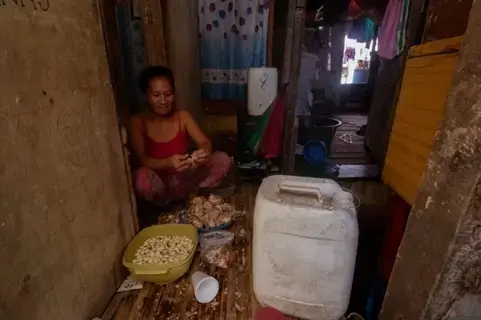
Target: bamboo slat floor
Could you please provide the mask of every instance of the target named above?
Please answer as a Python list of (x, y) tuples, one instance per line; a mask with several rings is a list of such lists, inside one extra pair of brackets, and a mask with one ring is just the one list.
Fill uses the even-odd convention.
[(334, 163), (342, 165), (353, 164), (368, 164), (373, 163), (365, 149), (364, 142), (364, 136), (357, 135), (357, 132), (362, 126), (367, 124), (367, 116), (360, 114), (336, 114), (331, 117), (338, 119), (343, 123), (341, 125), (337, 130), (331, 146), (331, 153), (330, 157)]
[[(218, 268), (201, 262), (200, 254), (197, 252), (188, 274), (173, 283), (165, 285), (157, 285), (145, 282), (143, 289), (128, 292), (116, 293), (101, 319), (106, 320), (151, 320), (155, 319), (176, 320), (192, 319), (213, 320), (221, 319), (232, 320), (251, 320), (259, 306), (254, 296), (252, 286), (252, 242), (252, 222), (254, 204), (258, 186), (244, 184), (236, 190), (235, 195), (229, 200), (235, 205), (237, 209), (246, 212), (235, 221), (231, 229), (236, 235), (233, 248), (235, 257), (232, 262), (229, 269)], [(190, 275), (197, 270), (202, 271), (213, 276), (219, 281), (220, 287), (219, 293), (213, 302), (206, 304), (200, 304), (195, 300), (193, 289), (190, 283)], [(160, 223), (173, 218), (164, 214), (160, 219)]]

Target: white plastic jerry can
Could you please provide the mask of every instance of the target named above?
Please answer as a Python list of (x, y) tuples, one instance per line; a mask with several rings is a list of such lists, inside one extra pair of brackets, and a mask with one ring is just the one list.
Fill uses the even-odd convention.
[(352, 194), (345, 192), (334, 180), (277, 175), (268, 177), (262, 183), (257, 194), (254, 215), (253, 252), (253, 272), (254, 292), (260, 304), (272, 307), (288, 315), (311, 320), (339, 320), (347, 310), (349, 301), (355, 265), (358, 239), (358, 225)]

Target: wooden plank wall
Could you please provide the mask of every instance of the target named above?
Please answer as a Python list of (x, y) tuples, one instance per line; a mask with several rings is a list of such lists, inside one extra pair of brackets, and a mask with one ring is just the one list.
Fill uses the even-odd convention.
[(144, 42), (147, 61), (148, 65), (167, 65), (166, 41), (164, 37), (164, 15), (163, 11), (165, 6), (165, 0), (132, 0), (135, 6), (139, 7), (143, 24)]
[(423, 38), (423, 43), (431, 41), (444, 39), (463, 35), (465, 33), (468, 21), (469, 14), (474, 0), (429, 0), (429, 7)]
[(398, 102), (383, 173), (383, 180), (389, 185), (402, 197), (409, 203), (413, 204), (422, 180), (423, 174), (427, 165), (427, 161), (436, 132), (443, 115), (444, 102), (451, 86), (452, 79), (458, 57), (458, 50), (462, 42), (462, 37), (455, 37), (417, 46), (411, 48), (404, 72), (401, 91)]

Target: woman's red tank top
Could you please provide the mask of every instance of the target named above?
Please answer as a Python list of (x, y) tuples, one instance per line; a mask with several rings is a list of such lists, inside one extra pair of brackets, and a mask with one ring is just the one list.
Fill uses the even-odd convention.
[[(187, 154), (189, 145), (188, 141), (187, 136), (182, 129), (179, 116), (177, 114), (179, 125), (178, 132), (176, 136), (169, 141), (163, 142), (157, 142), (149, 137), (146, 130), (144, 131), (145, 139), (145, 151), (147, 156), (150, 157), (160, 159), (166, 159), (174, 155), (179, 154)], [(144, 124), (144, 128), (146, 128), (145, 123)], [(176, 171), (174, 170), (168, 170), (171, 171)]]

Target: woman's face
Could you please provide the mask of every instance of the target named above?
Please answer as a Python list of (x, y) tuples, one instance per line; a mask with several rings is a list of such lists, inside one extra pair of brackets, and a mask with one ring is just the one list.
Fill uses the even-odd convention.
[(146, 93), (146, 96), (150, 109), (154, 112), (160, 115), (168, 115), (172, 112), (174, 104), (174, 94), (173, 89), (168, 79), (164, 77), (156, 77), (151, 80), (149, 87)]

